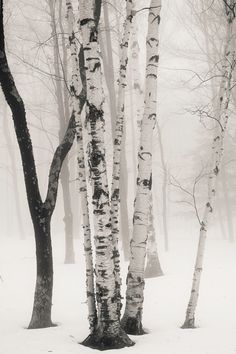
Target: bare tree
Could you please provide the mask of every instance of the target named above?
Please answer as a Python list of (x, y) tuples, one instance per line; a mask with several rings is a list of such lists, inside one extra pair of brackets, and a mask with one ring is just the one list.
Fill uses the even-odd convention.
[(212, 158), (210, 170), (208, 176), (208, 195), (201, 223), (198, 248), (197, 253), (193, 277), (191, 293), (186, 313), (185, 321), (182, 328), (195, 328), (195, 311), (197, 306), (203, 262), (206, 238), (208, 229), (209, 219), (213, 212), (216, 192), (216, 184), (220, 169), (224, 150), (224, 144), (225, 134), (229, 117), (229, 107), (231, 96), (231, 89), (233, 74), (235, 67), (235, 52), (232, 43), (233, 34), (235, 33), (235, 12), (236, 4), (235, 0), (222, 1), (224, 15), (226, 26), (226, 32), (224, 50), (222, 57), (222, 77), (217, 98), (217, 107), (214, 118), (217, 123), (215, 127), (212, 145)]
[(71, 0), (66, 0), (69, 38), (69, 43), (71, 55), (72, 69), (72, 77), (70, 87), (72, 103), (72, 106), (75, 113), (76, 128), (77, 148), (78, 176), (79, 189), (83, 222), (84, 238), (84, 247), (86, 266), (86, 286), (88, 310), (88, 315), (90, 327), (90, 331), (94, 332), (97, 321), (97, 318), (94, 283), (94, 273), (93, 258), (91, 234), (88, 203), (88, 195), (85, 164), (85, 157), (83, 143), (83, 131), (81, 118), (80, 99), (79, 101), (80, 90), (80, 80), (82, 80), (84, 98), (86, 98), (86, 76), (84, 66), (84, 58), (83, 49), (82, 45), (78, 51), (78, 41), (76, 37), (76, 28), (73, 10), (73, 6)]
[(50, 168), (47, 193), (45, 201), (42, 200), (39, 188), (37, 175), (31, 139), (27, 124), (24, 103), (18, 91), (16, 86), (8, 64), (5, 48), (5, 44), (3, 18), (3, 1), (1, 0), (0, 15), (0, 82), (6, 100), (11, 110), (17, 139), (21, 155), (25, 183), (28, 203), (34, 229), (36, 246), (37, 276), (32, 317), (28, 328), (40, 328), (52, 326), (51, 314), (53, 283), (53, 266), (50, 225), (53, 212), (55, 207), (57, 196), (59, 175), (63, 161), (68, 152), (72, 146), (75, 134), (75, 126), (74, 113), (71, 117), (66, 132), (62, 141), (56, 150)]

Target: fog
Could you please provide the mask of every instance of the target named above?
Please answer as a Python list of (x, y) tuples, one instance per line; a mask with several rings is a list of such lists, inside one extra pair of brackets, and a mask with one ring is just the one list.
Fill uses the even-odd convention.
[[(152, 170), (153, 221), (158, 253), (164, 276), (147, 280), (147, 297), (144, 308), (144, 318), (151, 333), (142, 343), (138, 336), (136, 346), (129, 350), (135, 350), (176, 354), (195, 353), (229, 354), (234, 353), (233, 312), (235, 289), (230, 278), (235, 273), (235, 240), (234, 231), (236, 203), (235, 164), (235, 59), (228, 69), (223, 62), (228, 55), (223, 51), (231, 45), (230, 53), (234, 59), (235, 25), (233, 21), (231, 37), (227, 40), (227, 22), (224, 16), (224, 1), (167, 0), (162, 2), (159, 38), (159, 56), (157, 82), (157, 121), (153, 133)], [(6, 320), (8, 305), (10, 310), (3, 348), (2, 354), (53, 352), (57, 354), (79, 350), (86, 354), (89, 349), (79, 349), (75, 346), (85, 338), (88, 328), (85, 324), (87, 314), (85, 304), (81, 310), (75, 308), (85, 303), (85, 272), (83, 242), (83, 212), (78, 180), (77, 144), (75, 139), (64, 165), (68, 164), (70, 205), (73, 215), (73, 236), (75, 264), (64, 265), (66, 239), (63, 191), (60, 182), (55, 210), (52, 216), (51, 232), (55, 265), (55, 306), (54, 315), (60, 327), (39, 334), (25, 334), (32, 306), (35, 275), (35, 248), (34, 231), (28, 204), (21, 158), (10, 109), (0, 89), (0, 211), (1, 217), (0, 252), (0, 299), (3, 293), (0, 309), (2, 322)], [(66, 7), (61, 1), (52, 1), (56, 8), (55, 35), (49, 9), (49, 1), (10, 0), (4, 3), (4, 24), (7, 59), (18, 90), (24, 102), (27, 122), (31, 137), (41, 196), (44, 202), (47, 194), (49, 172), (54, 154), (65, 132), (73, 106), (71, 96), (72, 60), (70, 56), (69, 31), (67, 26)], [(122, 166), (126, 188), (121, 187), (121, 203), (127, 203), (128, 213), (128, 223), (121, 233), (132, 236), (140, 137), (140, 121), (143, 115), (144, 107), (146, 52), (146, 38), (148, 26), (149, 0), (136, 0), (135, 5), (136, 13), (133, 19), (128, 51), (127, 84), (125, 88), (125, 139), (123, 153), (127, 164)], [(99, 39), (101, 43), (102, 83), (105, 96), (104, 106), (106, 165), (110, 192), (112, 187), (113, 154), (114, 150), (112, 131), (111, 91), (107, 79), (113, 70), (116, 100), (118, 96), (119, 68), (122, 49), (121, 44), (125, 14), (125, 1), (111, 1), (107, 3), (109, 17), (109, 27), (102, 9), (99, 27)], [(191, 328), (190, 333), (178, 334), (184, 319), (197, 251), (199, 232), (206, 225), (207, 238), (206, 259), (203, 267), (203, 277), (197, 314), (197, 330)], [(88, 131), (85, 111), (82, 118), (86, 170), (92, 234), (96, 226), (93, 219), (91, 178), (88, 143), (90, 138)], [(29, 279), (23, 281), (24, 291), (20, 290), (18, 303), (11, 307), (7, 302), (13, 300), (14, 286), (22, 287), (17, 278), (22, 276), (24, 271)], [(123, 293), (125, 285), (125, 274), (128, 264), (123, 253), (125, 245), (121, 234), (119, 240), (122, 259)], [(61, 85), (65, 119), (62, 125), (59, 115), (58, 81)], [(59, 43), (57, 56), (60, 78), (55, 70), (55, 37)], [(19, 348), (9, 344), (16, 332), (20, 331), (18, 342)], [(112, 46), (113, 69), (109, 59), (108, 32)], [(76, 20), (79, 15), (77, 1), (72, 1)], [(220, 315), (227, 323), (227, 328), (214, 326), (221, 321)], [(220, 91), (223, 78), (230, 78), (228, 83), (224, 84), (224, 94)], [(224, 109), (219, 107), (220, 96), (225, 95)], [(17, 312), (17, 321), (13, 313), (22, 301), (22, 311)], [(221, 137), (222, 145), (215, 146), (216, 134)], [(212, 216), (204, 220), (208, 203)], [(155, 317), (151, 317), (150, 303), (154, 304)], [(168, 229), (168, 250), (166, 244), (165, 221)], [(77, 326), (83, 329), (78, 340)], [(222, 336), (222, 342), (217, 342), (217, 333)], [(78, 42), (82, 41), (81, 33), (77, 34)], [(140, 86), (140, 93), (135, 87), (138, 81)], [(67, 342), (69, 337), (73, 337), (72, 343)], [(138, 51), (133, 45), (138, 41)], [(222, 280), (217, 279), (217, 270)], [(227, 352), (222, 348), (227, 344)], [(212, 186), (210, 178), (215, 180)], [(46, 343), (41, 344), (42, 337)]]

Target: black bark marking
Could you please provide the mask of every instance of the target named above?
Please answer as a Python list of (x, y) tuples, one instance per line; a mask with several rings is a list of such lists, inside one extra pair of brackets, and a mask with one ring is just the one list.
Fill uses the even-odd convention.
[(87, 18), (85, 19), (84, 19), (80, 21), (80, 25), (83, 26), (90, 22), (90, 21), (93, 22), (94, 22), (94, 19), (92, 18)]
[(206, 205), (207, 207), (207, 209), (208, 207), (211, 214), (213, 211), (213, 209), (210, 203), (208, 201)]
[(218, 166), (216, 166), (213, 171), (215, 172), (213, 173), (217, 176), (219, 172), (219, 170)]
[(150, 56), (150, 61), (154, 61), (152, 62), (158, 63), (159, 59), (159, 55), (155, 55), (151, 57)]
[[(145, 160), (147, 158), (145, 157), (150, 157), (153, 155), (151, 153), (147, 152), (139, 152), (139, 154), (138, 155), (141, 160)], [(140, 150), (144, 149), (140, 147)]]
[(102, 109), (98, 109), (95, 105), (91, 104), (87, 99), (86, 103), (87, 107), (86, 121), (86, 125), (89, 121), (92, 124), (96, 123), (99, 118), (101, 121), (105, 121), (104, 120), (103, 116), (104, 112)]
[(96, 70), (100, 69), (101, 65), (100, 61), (96, 62), (92, 70), (91, 71), (91, 72), (95, 72)]

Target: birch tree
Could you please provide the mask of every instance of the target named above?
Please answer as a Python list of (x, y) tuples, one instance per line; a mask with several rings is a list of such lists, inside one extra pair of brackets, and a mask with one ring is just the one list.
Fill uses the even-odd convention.
[(78, 40), (76, 37), (76, 29), (72, 3), (70, 0), (66, 0), (69, 40), (69, 44), (71, 56), (72, 68), (72, 77), (70, 87), (72, 108), (75, 114), (76, 128), (77, 151), (78, 173), (78, 180), (81, 204), (81, 208), (83, 221), (84, 239), (84, 247), (86, 266), (86, 287), (88, 310), (88, 316), (91, 333), (94, 331), (97, 320), (94, 283), (94, 274), (93, 257), (91, 235), (91, 231), (89, 215), (87, 183), (85, 164), (85, 158), (83, 140), (83, 133), (81, 117), (81, 110), (79, 97), (80, 93), (79, 88), (81, 79), (83, 89), (84, 101), (86, 98), (86, 77), (84, 67), (84, 57), (82, 45), (78, 50)]
[(102, 5), (93, 0), (84, 0), (80, 2), (80, 23), (82, 38), (84, 55), (87, 86), (86, 111), (86, 123), (90, 139), (88, 148), (89, 156), (89, 162), (92, 186), (92, 198), (94, 222), (95, 259), (96, 289), (97, 321), (96, 327), (84, 341), (83, 344), (94, 348), (103, 349), (119, 348), (133, 345), (133, 343), (122, 329), (120, 325), (119, 319), (117, 302), (115, 296), (115, 282), (111, 226), (110, 202), (109, 197), (105, 151), (104, 144), (104, 112), (103, 108), (104, 96), (102, 85), (101, 62), (100, 63), (98, 36), (95, 15), (99, 9), (95, 7)]
[(42, 200), (39, 187), (30, 133), (27, 124), (25, 107), (23, 100), (18, 91), (9, 67), (5, 47), (4, 29), (3, 20), (3, 1), (1, 0), (0, 5), (0, 83), (6, 100), (11, 110), (18, 144), (20, 150), (27, 196), (28, 203), (34, 230), (36, 246), (36, 260), (37, 270), (33, 309), (32, 315), (29, 328), (41, 328), (53, 326), (51, 318), (52, 295), (53, 287), (53, 265), (50, 224), (52, 215), (55, 207), (57, 196), (59, 176), (63, 161), (68, 152), (72, 146), (75, 134), (75, 126), (74, 113), (70, 118), (68, 126), (61, 144), (57, 147), (50, 167), (47, 192), (45, 201)]
[(133, 227), (133, 236), (130, 243), (131, 255), (127, 279), (126, 302), (125, 312), (122, 321), (122, 326), (128, 334), (144, 334), (142, 323), (143, 300), (144, 282), (144, 271), (146, 252), (146, 248), (148, 232), (148, 221), (150, 194), (152, 186), (152, 151), (153, 131), (156, 123), (157, 105), (157, 80), (159, 56), (159, 31), (161, 4), (161, 0), (152, 0), (149, 8), (148, 25), (148, 31), (146, 41), (146, 56), (147, 54), (146, 75), (145, 108), (142, 120), (140, 145), (138, 155), (138, 171), (136, 196), (134, 208)]
[[(112, 138), (114, 142), (117, 111), (117, 102), (120, 98), (117, 100), (115, 80), (112, 39), (114, 41), (114, 35), (112, 38), (111, 29), (112, 31), (110, 20), (109, 8), (107, 2), (103, 1), (104, 22), (105, 28), (105, 36), (100, 35), (101, 39), (100, 42), (104, 72), (104, 74), (108, 90), (109, 100), (109, 107), (111, 116)], [(119, 182), (120, 188), (120, 198), (119, 202), (120, 212), (119, 216), (121, 233), (120, 233), (124, 255), (126, 260), (128, 260), (129, 238), (129, 231), (128, 208), (127, 202), (128, 198), (127, 181), (128, 178), (126, 153), (125, 144), (125, 128), (124, 126), (121, 151), (120, 164), (121, 164), (120, 171), (120, 178)], [(127, 38), (129, 28), (126, 24), (128, 20), (129, 23), (131, 19), (127, 18), (128, 12), (126, 15), (126, 20), (124, 24), (124, 31), (123, 38)], [(124, 57), (128, 48), (123, 46), (123, 40), (118, 48), (120, 49), (119, 53)], [(129, 7), (127, 6), (126, 12), (129, 11)], [(119, 89), (118, 95), (122, 92)], [(125, 67), (122, 72), (126, 71)], [(127, 66), (126, 62), (125, 66)], [(118, 81), (120, 83), (119, 78)]]
[(120, 61), (118, 85), (119, 85), (118, 96), (118, 101), (117, 114), (115, 126), (114, 151), (113, 156), (113, 172), (112, 179), (111, 202), (111, 214), (112, 232), (113, 242), (114, 262), (116, 278), (116, 293), (117, 301), (120, 301), (120, 294), (121, 280), (120, 275), (119, 252), (118, 246), (119, 234), (119, 215), (120, 193), (120, 182), (121, 156), (122, 140), (124, 128), (125, 102), (125, 87), (127, 86), (126, 77), (127, 68), (128, 60), (128, 51), (129, 41), (132, 19), (134, 14), (133, 11), (133, 4), (132, 0), (126, 0), (126, 19), (124, 25), (124, 32), (121, 45), (121, 57)]
[(231, 89), (233, 73), (235, 69), (235, 51), (233, 45), (233, 37), (235, 33), (235, 18), (236, 0), (223, 0), (222, 4), (226, 25), (226, 31), (223, 55), (222, 56), (222, 77), (217, 98), (217, 107), (215, 111), (215, 119), (217, 123), (215, 127), (214, 136), (212, 144), (212, 155), (211, 166), (208, 175), (208, 195), (201, 223), (197, 253), (193, 277), (191, 293), (186, 313), (185, 321), (182, 328), (195, 328), (195, 313), (197, 305), (204, 257), (205, 245), (209, 224), (210, 218), (213, 213), (216, 191), (216, 186), (217, 180), (221, 166), (222, 159), (224, 151), (224, 142), (229, 116), (229, 107), (231, 96)]

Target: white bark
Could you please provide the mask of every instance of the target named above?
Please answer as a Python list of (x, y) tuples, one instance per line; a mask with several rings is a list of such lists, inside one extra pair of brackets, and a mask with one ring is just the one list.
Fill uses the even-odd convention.
[[(104, 68), (104, 73), (109, 94), (109, 103), (111, 118), (112, 139), (114, 139), (115, 131), (115, 125), (117, 110), (115, 84), (114, 62), (113, 57), (112, 47), (111, 28), (109, 17), (108, 5), (106, 1), (103, 1), (104, 21), (105, 29), (106, 27), (104, 44), (100, 41), (101, 50), (103, 58)], [(105, 45), (103, 45), (106, 44), (106, 48)]]
[(130, 246), (131, 248), (131, 256), (127, 278), (126, 304), (125, 313), (122, 322), (123, 326), (128, 333), (139, 334), (143, 333), (142, 324), (143, 295), (144, 285), (144, 271), (146, 251), (150, 193), (152, 186), (152, 152), (153, 130), (156, 123), (157, 101), (157, 79), (159, 55), (159, 29), (161, 5), (161, 0), (152, 0), (150, 7), (148, 21), (148, 30), (146, 42), (147, 61), (146, 70), (146, 80), (145, 107), (142, 121), (140, 145), (138, 156), (138, 172), (136, 198), (134, 207), (133, 228), (133, 235)]
[(129, 346), (133, 344), (124, 331), (120, 327), (118, 306), (115, 296), (115, 282), (111, 226), (111, 220), (109, 195), (106, 160), (104, 144), (104, 113), (103, 109), (104, 95), (102, 84), (101, 64), (100, 59), (97, 28), (94, 18), (94, 13), (96, 4), (95, 0), (81, 0), (80, 22), (83, 44), (85, 63), (87, 90), (86, 113), (86, 119), (90, 140), (88, 149), (89, 153), (89, 162), (93, 195), (92, 199), (94, 219), (94, 236), (96, 252), (96, 263), (95, 267), (96, 279), (96, 293), (98, 322), (95, 331), (84, 341), (84, 345), (92, 346), (98, 348), (109, 348)]
[[(228, 7), (227, 16), (227, 27), (224, 51), (222, 65), (222, 79), (220, 85), (218, 97), (217, 108), (215, 113), (215, 117), (217, 121), (212, 146), (212, 156), (211, 167), (208, 176), (208, 195), (200, 230), (199, 241), (195, 265), (191, 293), (186, 313), (185, 321), (182, 327), (185, 328), (195, 328), (195, 312), (198, 300), (201, 276), (203, 264), (205, 245), (210, 217), (213, 213), (216, 190), (216, 184), (221, 165), (224, 149), (224, 140), (229, 116), (228, 107), (230, 102), (231, 90), (231, 83), (233, 72), (235, 68), (235, 52), (232, 43), (233, 30), (235, 19), (234, 13)], [(234, 7), (236, 3), (234, 0)]]
[(80, 92), (79, 91), (79, 55), (77, 47), (77, 42), (74, 29), (75, 28), (73, 10), (71, 0), (66, 0), (67, 10), (67, 14), (70, 50), (71, 54), (72, 68), (71, 97), (72, 101), (72, 107), (74, 111), (76, 123), (77, 151), (78, 173), (78, 178), (82, 215), (83, 219), (84, 241), (84, 247), (86, 267), (86, 286), (88, 310), (88, 316), (91, 332), (94, 330), (97, 320), (95, 297), (94, 280), (93, 252), (92, 251), (91, 233), (88, 204), (88, 198), (86, 174), (84, 157), (83, 138), (81, 115), (81, 105), (79, 99)]
[[(98, 319), (101, 325), (110, 319), (114, 321), (117, 317), (116, 304), (111, 302), (113, 296), (115, 285), (113, 273), (114, 267), (112, 263), (111, 256), (112, 256), (110, 243), (111, 235), (111, 229), (109, 195), (106, 166), (104, 143), (104, 130), (103, 105), (104, 97), (102, 88), (101, 71), (101, 65), (99, 56), (97, 38), (97, 33), (94, 21), (94, 1), (82, 1), (80, 11), (80, 22), (82, 34), (85, 59), (85, 63), (87, 84), (87, 98), (86, 117), (90, 138), (89, 149), (89, 161), (93, 192), (92, 201), (93, 205), (95, 236), (96, 258), (96, 276), (97, 298)], [(109, 312), (105, 313), (105, 308)]]
[(113, 174), (112, 179), (111, 202), (111, 215), (112, 231), (113, 243), (114, 263), (114, 267), (116, 279), (116, 296), (118, 301), (120, 301), (120, 294), (121, 280), (120, 275), (119, 252), (118, 244), (119, 234), (119, 215), (120, 193), (121, 162), (121, 153), (123, 137), (124, 126), (125, 104), (125, 89), (127, 85), (127, 81), (126, 76), (128, 60), (128, 49), (132, 18), (133, 18), (133, 4), (132, 0), (126, 0), (126, 19), (124, 23), (124, 32), (122, 41), (121, 46), (121, 53), (118, 84), (119, 84), (117, 114), (115, 128), (114, 150), (113, 157)]
[(144, 94), (141, 83), (141, 78), (139, 69), (140, 67), (140, 61), (139, 59), (141, 54), (140, 52), (140, 48), (137, 34), (139, 26), (137, 22), (137, 17), (135, 17), (132, 24), (131, 49), (131, 66), (130, 64), (131, 73), (130, 74), (132, 83), (130, 99), (131, 111), (133, 113), (132, 122), (133, 155), (134, 171), (135, 171), (134, 176), (134, 184), (135, 186), (136, 178), (137, 155), (139, 140), (140, 142), (140, 133), (141, 121), (143, 113), (144, 105)]

